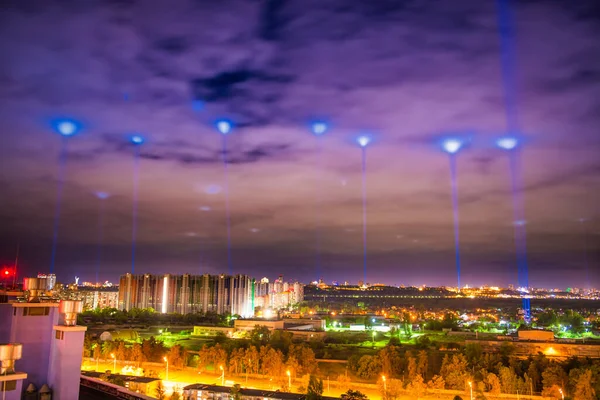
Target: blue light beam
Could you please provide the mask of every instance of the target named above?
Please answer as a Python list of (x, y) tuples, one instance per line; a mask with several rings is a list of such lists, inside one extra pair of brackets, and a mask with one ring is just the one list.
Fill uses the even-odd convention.
[(61, 148), (59, 156), (58, 169), (57, 185), (56, 200), (54, 217), (50, 269), (50, 274), (54, 273), (58, 239), (60, 220), (62, 199), (66, 174), (66, 164), (68, 152), (68, 138), (76, 134), (79, 129), (79, 124), (72, 120), (67, 119), (65, 120), (58, 120), (53, 123), (54, 130), (62, 136), (61, 141)]
[[(518, 96), (516, 70), (517, 64), (516, 58), (515, 27), (510, 0), (497, 0), (500, 47), (500, 54), (506, 123), (508, 132), (520, 132), (520, 127), (518, 109)], [(504, 150), (510, 150), (510, 169), (513, 200), (513, 209), (514, 221), (525, 221), (523, 199), (518, 142), (507, 141), (505, 137), (502, 142), (496, 144)], [(515, 224), (515, 237), (519, 286), (529, 288), (527, 255), (526, 232), (525, 224)], [(525, 322), (529, 324), (531, 317), (531, 307), (529, 298), (523, 298), (523, 307), (525, 314)]]
[(227, 157), (228, 152), (227, 149), (227, 137), (231, 132), (233, 128), (233, 124), (229, 121), (223, 119), (216, 122), (216, 128), (222, 136), (222, 159), (224, 171), (224, 188), (223, 188), (225, 203), (226, 223), (227, 245), (227, 257), (228, 273), (233, 276), (232, 250), (231, 227), (230, 205), (229, 192), (229, 163)]
[(102, 252), (104, 233), (104, 223), (105, 205), (105, 201), (109, 196), (109, 194), (105, 192), (97, 192), (96, 195), (99, 200), (98, 209), (97, 234), (97, 244), (96, 267), (95, 276), (96, 278), (95, 283), (99, 283), (99, 273), (101, 265)]
[(316, 189), (315, 212), (315, 223), (316, 227), (315, 232), (315, 264), (316, 282), (322, 277), (322, 270), (321, 243), (322, 239), (321, 226), (321, 188), (322, 184), (321, 180), (323, 165), (323, 150), (321, 138), (327, 132), (328, 128), (327, 123), (320, 121), (316, 121), (311, 124), (311, 131), (316, 136), (317, 164), (318, 173), (316, 177)]
[(458, 194), (457, 162), (456, 153), (450, 153), (449, 157), (451, 184), (451, 193), (453, 213), (454, 240), (455, 250), (455, 263), (457, 275), (457, 283), (459, 291), (461, 290), (461, 268), (460, 245), (459, 215)]
[(369, 135), (361, 135), (356, 140), (358, 144), (361, 148), (362, 162), (362, 218), (363, 230), (362, 234), (363, 248), (363, 284), (367, 284), (367, 266), (368, 262), (367, 255), (368, 250), (367, 241), (367, 184), (366, 177), (367, 155), (367, 147), (372, 139)]
[(139, 181), (139, 170), (141, 145), (145, 142), (143, 137), (138, 135), (134, 135), (129, 139), (134, 146), (133, 169), (133, 181), (132, 179), (133, 187), (132, 212), (132, 238), (131, 261), (131, 270), (132, 276), (135, 272), (136, 252), (137, 231), (138, 217), (138, 203)]

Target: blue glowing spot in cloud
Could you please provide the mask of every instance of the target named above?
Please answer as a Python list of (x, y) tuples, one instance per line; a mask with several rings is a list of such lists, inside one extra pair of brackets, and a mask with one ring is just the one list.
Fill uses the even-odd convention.
[(216, 121), (215, 125), (217, 129), (221, 134), (225, 135), (231, 132), (231, 131), (233, 127), (232, 122), (224, 119), (223, 119)]
[(372, 138), (368, 135), (362, 135), (358, 137), (357, 137), (356, 141), (359, 145), (360, 146), (364, 148), (372, 141)]
[(192, 103), (192, 107), (193, 111), (198, 112), (203, 110), (204, 108), (204, 104), (202, 101), (198, 100), (194, 100)]
[(328, 127), (326, 123), (321, 121), (316, 121), (311, 124), (311, 129), (313, 133), (314, 134), (318, 136), (323, 134), (327, 132)]
[(261, 230), (257, 228), (252, 228), (251, 227), (250, 232), (255, 233), (257, 233)]
[(503, 138), (499, 138), (496, 142), (496, 145), (500, 148), (506, 150), (511, 150), (517, 147), (519, 143), (517, 138), (511, 137), (501, 137)]
[(132, 135), (130, 138), (131, 143), (135, 144), (136, 145), (140, 145), (144, 143), (144, 138), (140, 135)]
[(109, 193), (100, 191), (98, 192), (96, 192), (95, 195), (100, 199), (107, 199), (110, 195)]
[(72, 119), (59, 119), (52, 122), (53, 129), (57, 132), (63, 136), (71, 136), (76, 134), (80, 129), (80, 124)]
[(201, 206), (200, 205), (199, 210), (202, 211), (206, 212), (211, 211), (211, 207), (209, 206)]
[(205, 187), (204, 190), (205, 193), (208, 194), (212, 195), (220, 193), (222, 190), (221, 186), (214, 184), (212, 184)]
[(443, 150), (450, 154), (454, 154), (458, 152), (461, 148), (463, 146), (463, 142), (459, 139), (453, 138), (449, 138), (451, 139), (447, 139), (442, 142), (442, 146)]

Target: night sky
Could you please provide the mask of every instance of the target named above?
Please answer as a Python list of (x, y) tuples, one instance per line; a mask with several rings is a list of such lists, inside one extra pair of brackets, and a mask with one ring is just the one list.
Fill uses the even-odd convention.
[[(494, 147), (495, 138), (507, 132), (497, 5), (494, 1), (291, 0), (147, 1), (3, 1), (0, 10), (0, 160), (0, 260), (11, 263), (20, 245), (20, 275), (49, 271), (62, 137), (52, 130), (52, 122), (63, 116), (81, 122), (81, 132), (69, 139), (55, 270), (61, 281), (93, 280), (97, 261), (99, 205), (104, 202), (105, 216), (100, 278), (113, 280), (131, 269), (132, 204), (134, 148), (127, 139), (136, 132), (147, 140), (141, 148), (136, 273), (215, 273), (227, 271), (227, 242), (221, 138), (213, 122), (227, 117), (236, 125), (228, 140), (231, 247), (234, 273), (305, 280), (316, 279), (317, 220), (320, 226), (322, 277), (327, 281), (362, 280), (361, 151), (354, 138), (365, 131), (375, 138), (367, 150), (368, 232), (368, 281), (395, 284), (456, 284), (448, 155), (440, 151), (439, 140), (451, 133), (470, 140), (458, 156), (458, 170), (463, 283), (504, 285), (517, 282), (508, 154)], [(519, 115), (530, 284), (534, 286), (584, 286), (586, 261), (593, 284), (600, 284), (600, 9), (597, 1), (521, 1), (515, 6), (516, 96)], [(310, 122), (321, 117), (329, 122), (330, 130), (318, 140), (310, 131)], [(111, 194), (105, 201), (95, 196), (98, 191)]]

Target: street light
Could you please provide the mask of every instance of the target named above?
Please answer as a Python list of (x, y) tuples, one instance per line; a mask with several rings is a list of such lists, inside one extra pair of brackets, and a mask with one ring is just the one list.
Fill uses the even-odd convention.
[(372, 338), (373, 346), (375, 346), (375, 340), (376, 332), (374, 331), (372, 331)]
[(562, 400), (564, 400), (565, 396), (564, 398), (564, 393), (562, 389), (562, 388), (557, 389), (559, 390), (559, 392), (561, 395)]
[(166, 380), (170, 379), (168, 378), (169, 372), (169, 364), (168, 359), (165, 355), (165, 357), (163, 357), (163, 359), (166, 363), (166, 376), (165, 380)]
[(221, 386), (224, 386), (224, 369), (222, 365), (219, 366), (219, 367), (222, 373), (221, 374)]
[(472, 382), (470, 381), (468, 382), (470, 389), (470, 400), (473, 400), (473, 391)]
[(287, 370), (286, 373), (288, 377), (288, 389), (291, 390), (291, 374), (290, 370)]
[(116, 373), (116, 361), (117, 361), (114, 353), (111, 353), (110, 355), (113, 360), (113, 373)]
[(387, 392), (387, 388), (386, 377), (385, 375), (382, 375), (382, 379), (384, 388), (384, 392)]

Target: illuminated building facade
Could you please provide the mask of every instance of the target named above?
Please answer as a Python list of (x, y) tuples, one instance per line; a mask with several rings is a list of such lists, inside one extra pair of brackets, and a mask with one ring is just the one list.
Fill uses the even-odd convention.
[(119, 292), (117, 288), (105, 288), (83, 287), (77, 290), (78, 297), (83, 301), (85, 311), (86, 310), (109, 308), (118, 308)]
[(276, 310), (280, 309), (287, 308), (304, 300), (304, 285), (298, 282), (290, 283), (283, 281), (283, 277), (279, 276), (274, 282), (270, 283), (268, 279), (264, 278), (256, 284), (255, 297), (255, 305), (262, 308), (271, 308)]
[(229, 276), (225, 275), (169, 275), (152, 275), (148, 274), (140, 275), (127, 274), (120, 277), (118, 300), (118, 309), (129, 310), (133, 308), (152, 308), (162, 313), (173, 313), (214, 312), (218, 314), (230, 313), (233, 315), (252, 316), (254, 311), (253, 298), (254, 280), (246, 275)]

